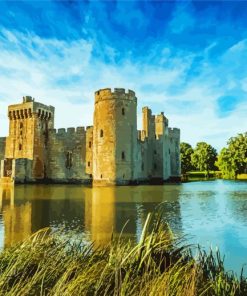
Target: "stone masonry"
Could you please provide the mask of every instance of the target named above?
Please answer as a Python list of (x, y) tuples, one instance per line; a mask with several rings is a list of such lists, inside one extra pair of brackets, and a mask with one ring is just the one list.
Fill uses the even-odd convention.
[(143, 182), (161, 183), (170, 179), (178, 180), (180, 176), (180, 155), (179, 151), (180, 139), (180, 130), (176, 128), (168, 128), (168, 121), (163, 112), (155, 116), (147, 106), (142, 109), (143, 121), (143, 130), (137, 130), (137, 99), (133, 91), (115, 88), (113, 92), (110, 88), (95, 91), (94, 126), (83, 127), (54, 129), (54, 122), (55, 108), (36, 102), (32, 97), (26, 96), (21, 104), (12, 105), (8, 107), (9, 127), (9, 134), (7, 138), (0, 138), (1, 180), (8, 178), (18, 183), (33, 182), (78, 183), (93, 183), (94, 186), (136, 184)]

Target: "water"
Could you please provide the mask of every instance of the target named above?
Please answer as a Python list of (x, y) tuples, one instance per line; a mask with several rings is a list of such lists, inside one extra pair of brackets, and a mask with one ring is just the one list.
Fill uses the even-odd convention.
[(186, 183), (179, 185), (149, 186), (115, 187), (92, 188), (78, 185), (18, 185), (13, 188), (0, 187), (0, 248), (4, 248), (24, 239), (32, 233), (40, 229), (48, 226), (54, 229), (61, 227), (68, 231), (72, 229), (78, 229), (86, 244), (94, 241), (96, 246), (106, 244), (110, 239), (113, 231), (118, 236), (124, 225), (123, 236), (137, 241), (140, 236), (147, 214), (153, 211), (162, 203), (165, 218), (170, 225), (174, 232), (187, 235), (188, 242), (199, 244), (207, 249), (219, 247), (222, 254), (225, 254), (226, 267), (239, 273), (243, 264), (247, 262), (247, 182), (239, 182), (219, 180), (215, 181), (207, 181)]

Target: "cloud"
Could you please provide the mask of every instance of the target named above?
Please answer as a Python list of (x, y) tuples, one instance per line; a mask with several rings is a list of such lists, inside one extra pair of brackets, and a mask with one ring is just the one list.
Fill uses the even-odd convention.
[[(240, 55), (245, 56), (246, 42), (238, 42), (225, 50), (215, 61), (210, 59), (210, 50), (216, 46), (217, 42), (202, 50), (194, 51), (174, 47), (165, 40), (156, 42), (145, 54), (145, 58), (126, 54), (120, 60), (116, 59), (120, 54), (119, 48), (110, 46), (106, 40), (105, 50), (97, 37), (93, 35), (89, 38), (80, 38), (69, 40), (42, 37), (32, 32), (11, 31), (3, 28), (0, 32), (0, 136), (7, 135), (8, 125), (6, 113), (8, 104), (21, 102), (21, 97), (25, 95), (31, 95), (38, 101), (56, 107), (55, 123), (57, 128), (84, 125), (91, 125), (93, 121), (94, 92), (100, 88), (111, 87), (122, 87), (135, 90), (138, 100), (138, 122), (141, 122), (141, 107), (148, 104), (156, 114), (164, 111), (169, 119), (170, 125), (181, 128), (182, 141), (190, 142), (193, 146), (199, 141), (207, 141), (219, 149), (226, 144), (227, 139), (239, 133), (247, 130), (246, 121), (247, 104), (244, 95), (246, 91), (246, 71), (243, 63), (238, 62), (238, 68), (234, 62)], [(238, 98), (237, 104), (228, 105), (227, 96), (232, 96)], [(100, 46), (102, 54), (97, 54)], [(224, 116), (219, 115), (226, 110)], [(241, 97), (238, 90), (241, 87)], [(111, 56), (106, 59), (105, 54)]]

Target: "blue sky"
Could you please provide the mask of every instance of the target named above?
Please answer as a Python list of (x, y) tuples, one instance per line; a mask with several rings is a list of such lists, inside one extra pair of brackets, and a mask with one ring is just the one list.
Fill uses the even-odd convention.
[(56, 106), (56, 127), (91, 125), (93, 120), (94, 90), (107, 87), (121, 87), (135, 90), (138, 100), (138, 122), (141, 129), (141, 108), (146, 105), (150, 106), (154, 113), (165, 112), (171, 127), (179, 127), (181, 131), (181, 139), (194, 145), (199, 141), (206, 141), (218, 149), (222, 148), (230, 137), (247, 130), (247, 17), (247, 2), (199, 1), (103, 1), (42, 1), (0, 1), (0, 136), (7, 136), (8, 124), (6, 115), (8, 104), (19, 103), (23, 95), (31, 95), (38, 101)]

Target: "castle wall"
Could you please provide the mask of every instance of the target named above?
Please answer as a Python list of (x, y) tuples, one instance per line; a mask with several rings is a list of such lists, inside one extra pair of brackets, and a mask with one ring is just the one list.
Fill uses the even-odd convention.
[(159, 146), (160, 146), (158, 150), (158, 159), (157, 161), (160, 165), (158, 169), (161, 176), (162, 180), (168, 180), (170, 176), (171, 171), (170, 152), (169, 130), (168, 127), (168, 119), (165, 117), (163, 112), (161, 112), (161, 114), (155, 116), (155, 128), (156, 138), (158, 138), (160, 143)]
[(85, 182), (89, 180), (89, 175), (86, 174), (86, 132), (84, 127), (78, 127), (77, 129), (73, 128), (68, 128), (67, 131), (65, 129), (51, 130), (49, 131), (48, 140), (48, 145), (49, 147), (47, 161), (47, 170), (46, 174), (48, 180), (55, 182), (77, 182), (81, 183)]
[(4, 161), (3, 161), (5, 157), (5, 152), (6, 138), (4, 137), (0, 137), (0, 178), (3, 177), (4, 173)]
[(12, 162), (12, 168), (13, 172), (12, 175), (14, 178), (16, 183), (20, 183), (31, 182), (35, 181), (35, 179), (33, 179), (33, 160), (27, 159), (28, 158), (22, 159), (24, 158), (20, 158), (18, 159), (14, 159)]
[(163, 137), (163, 180), (168, 180), (170, 178), (171, 172), (171, 167), (170, 150), (170, 139), (168, 133), (168, 128), (167, 130)]
[(154, 179), (158, 179), (163, 180), (163, 137), (160, 137), (155, 140), (153, 148), (153, 159), (152, 174), (152, 178)]
[(142, 181), (146, 181), (147, 179), (147, 167), (146, 163), (147, 155), (147, 141), (144, 141), (138, 140), (137, 147), (138, 151), (137, 156), (137, 163), (136, 168), (137, 180)]
[(144, 179), (148, 179), (152, 177), (154, 166), (154, 154), (156, 137), (155, 132), (155, 117), (152, 113), (151, 109), (147, 108), (149, 107), (145, 107), (143, 108), (142, 109), (142, 119), (143, 127), (142, 138), (141, 138), (143, 142), (147, 142), (145, 143), (147, 144), (142, 146), (142, 168), (144, 167), (143, 171)]
[(86, 130), (86, 173), (90, 176), (90, 180), (92, 178), (93, 170), (93, 126), (88, 126)]
[(4, 159), (5, 155), (5, 151), (6, 139), (5, 137), (0, 137), (0, 160)]
[(177, 177), (181, 175), (181, 171), (180, 152), (180, 130), (176, 128), (169, 128), (169, 140), (170, 158), (171, 174), (170, 172), (171, 177)]

